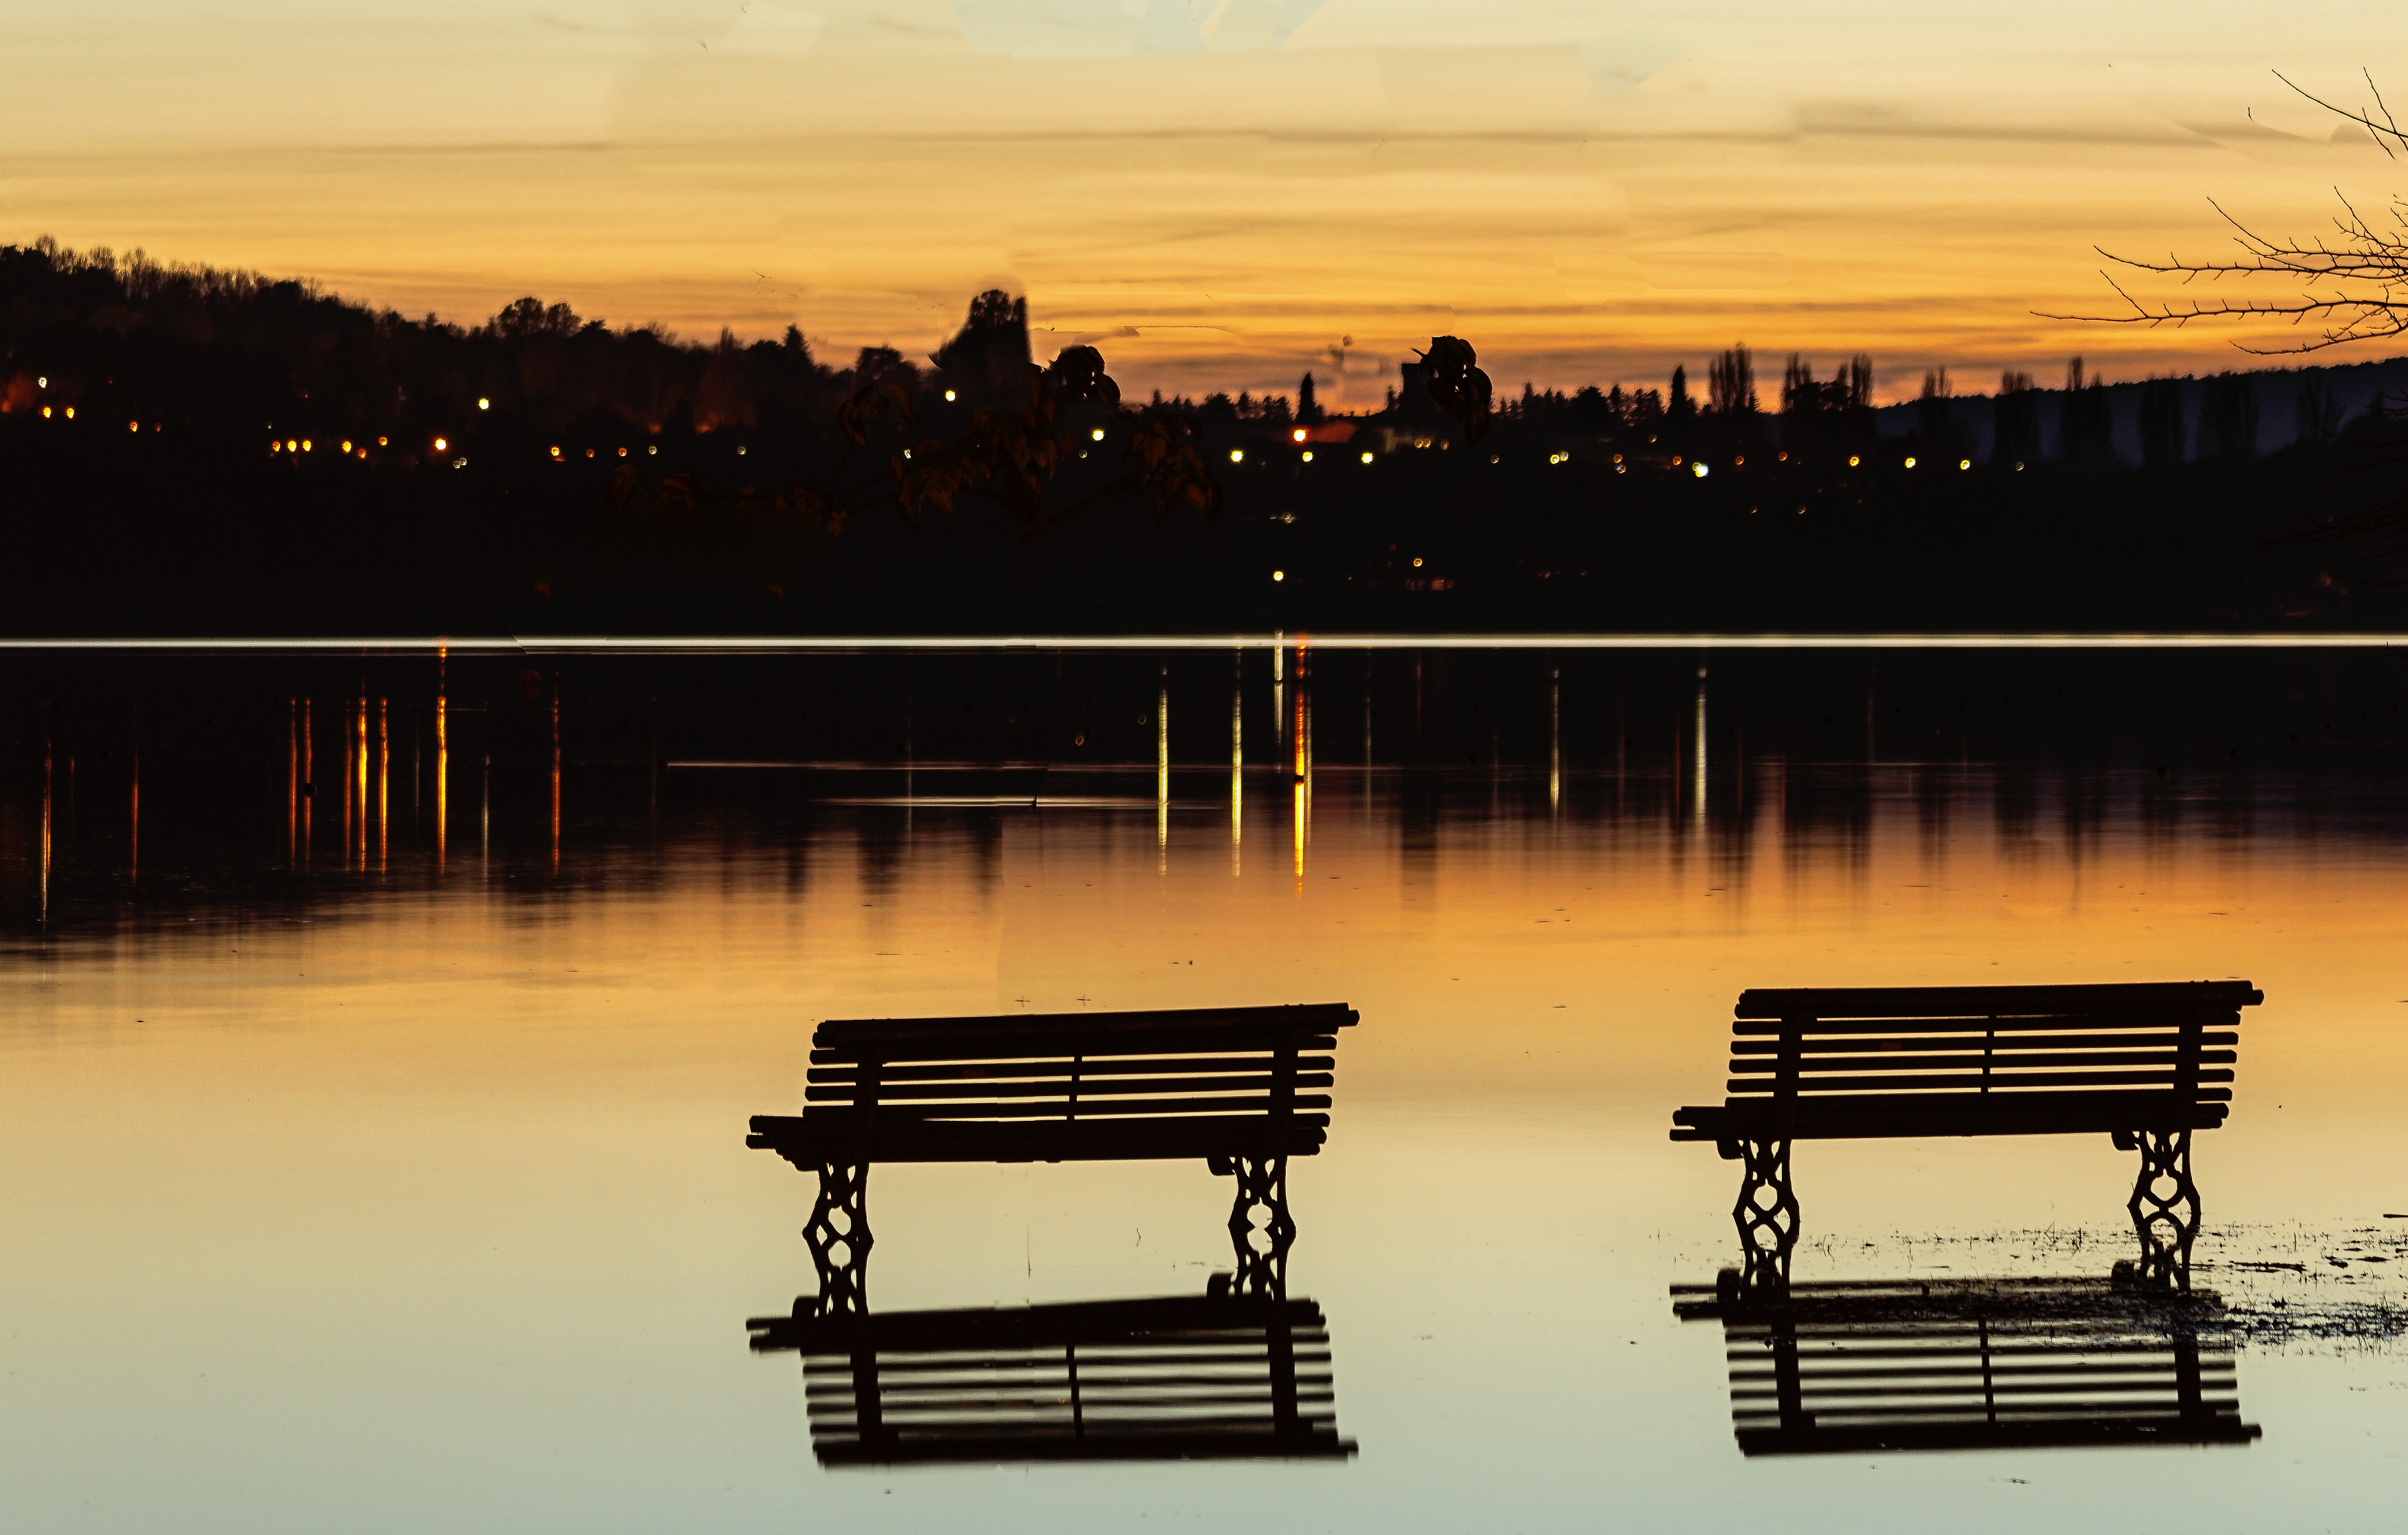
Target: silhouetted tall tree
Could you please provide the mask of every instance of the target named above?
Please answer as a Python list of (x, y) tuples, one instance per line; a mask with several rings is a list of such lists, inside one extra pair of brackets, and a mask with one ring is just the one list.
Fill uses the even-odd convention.
[(2255, 458), (2257, 452), (2259, 415), (2254, 380), (2250, 376), (2227, 370), (2204, 381), (2201, 405), (2202, 447), (2206, 453), (2228, 463), (2243, 463)]
[(1297, 419), (1298, 423), (1309, 425), (1317, 423), (1324, 419), (1324, 412), (1318, 401), (1313, 375), (1308, 370), (1300, 380), (1297, 403)]
[(1935, 457), (1958, 455), (1958, 431), (1953, 405), (1953, 388), (1945, 367), (1927, 371), (1916, 408), (1917, 436), (1924, 452)]
[(2330, 383), (2311, 378), (2300, 384), (2295, 408), (2295, 440), (2311, 445), (2327, 445), (2337, 439), (2342, 426), (2342, 406)]
[(1709, 406), (1714, 413), (1727, 417), (1755, 414), (1759, 409), (1755, 385), (1752, 353), (1742, 343), (1726, 351), (1709, 366)]
[(975, 403), (1013, 409), (1024, 404), (1035, 371), (1026, 324), (1026, 299), (991, 289), (972, 299), (963, 328), (939, 350), (933, 359), (939, 370)]
[(2145, 379), (2141, 387), (2139, 405), (2139, 427), (2143, 466), (2163, 468), (2184, 462), (2186, 456), (2186, 427), (2183, 380), (2169, 377)]
[(2041, 423), (2038, 395), (2031, 373), (2009, 369), (2001, 374), (1999, 392), (1994, 400), (1994, 462), (2017, 467), (2041, 456)]
[(2096, 467), (2110, 461), (2113, 455), (2113, 417), (2104, 380), (2091, 376), (2086, 382), (2083, 358), (2077, 356), (2070, 360), (2064, 392), (2060, 398), (2060, 457), (2069, 464)]

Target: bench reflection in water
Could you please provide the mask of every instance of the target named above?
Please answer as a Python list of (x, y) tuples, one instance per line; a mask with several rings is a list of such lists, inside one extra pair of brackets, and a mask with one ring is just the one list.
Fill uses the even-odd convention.
[(1734, 1427), (1741, 1451), (1756, 1455), (2157, 1443), (2202, 1445), (2248, 1442), (2261, 1430), (2240, 1420), (2233, 1354), (2213, 1332), (2224, 1308), (2215, 1294), (2134, 1284), (2127, 1265), (2116, 1278), (1869, 1281), (1794, 1284), (1770, 1295), (1752, 1288), (1738, 1270), (1724, 1270), (1717, 1286), (1673, 1286), (1675, 1313), (1684, 1320), (1721, 1320), (1725, 1331)]
[(1331, 1351), (1322, 1312), (1312, 1301), (1217, 1288), (1212, 1294), (998, 1309), (822, 1314), (816, 1298), (798, 1298), (793, 1315), (751, 1320), (753, 1350), (801, 1354), (814, 1453), (825, 1466), (1091, 1459), (1344, 1458), (1356, 1449), (1336, 1432)]

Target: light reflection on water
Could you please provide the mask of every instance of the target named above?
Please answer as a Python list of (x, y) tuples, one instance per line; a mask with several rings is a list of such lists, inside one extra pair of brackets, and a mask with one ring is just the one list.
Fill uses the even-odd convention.
[[(830, 681), (845, 660), (785, 661), (738, 678), (408, 662), (373, 673), (183, 673), (184, 700), (120, 672), (40, 678), (13, 691), (0, 811), (0, 1191), (9, 1373), (0, 1384), (0, 1466), (27, 1528), (756, 1528), (765, 1519), (1091, 1529), (1230, 1510), (1271, 1528), (1589, 1528), (1603, 1519), (1923, 1529), (1936, 1496), (1971, 1528), (2106, 1528), (2144, 1481), (2154, 1513), (2208, 1529), (2375, 1515), (2391, 1502), (2408, 1371), (2385, 1341), (2337, 1343), (2266, 1319), (2398, 1301), (2407, 1199), (2390, 1155), (2403, 1055), (2399, 680), (2379, 668), (2152, 671), (1763, 670), (1682, 655), (1608, 671), (1578, 658), (1246, 656), (1208, 655), (987, 669), (939, 657)], [(1671, 1107), (1712, 1096), (1742, 986), (2238, 977), (2268, 994), (2245, 1022), (2233, 1117), (2197, 1154), (2210, 1237), (2197, 1280), (2250, 1318), (2234, 1377), (2257, 1445), (1742, 1461), (1722, 1338), (1678, 1323), (1667, 1296), (1730, 1263), (1731, 1167), (1664, 1138)], [(1340, 1050), (1329, 1149), (1294, 1168), (1290, 1294), (1326, 1318), (1340, 1459), (824, 1471), (793, 1356), (750, 1353), (743, 1327), (809, 1290), (808, 1181), (741, 1141), (748, 1114), (794, 1112), (816, 1018), (1340, 999), (1362, 1011)], [(1004, 1310), (1042, 1331), (1059, 1303), (1199, 1296), (1228, 1261), (1225, 1185), (1197, 1166), (881, 1167), (871, 1300), (881, 1313)], [(2125, 1251), (2128, 1157), (2084, 1139), (1805, 1146), (1801, 1280), (2103, 1278)], [(341, 793), (340, 856), (311, 864), (313, 786)]]

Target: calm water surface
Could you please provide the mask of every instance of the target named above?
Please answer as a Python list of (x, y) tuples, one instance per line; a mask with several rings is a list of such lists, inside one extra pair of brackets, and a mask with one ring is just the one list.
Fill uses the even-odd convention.
[[(2378, 1528), (2396, 1516), (2408, 1399), (2397, 1319), (2408, 1279), (2408, 1177), (2398, 1158), (2408, 1020), (2408, 672), (2390, 655), (2135, 658), (1327, 655), (1263, 650), (1219, 655), (798, 657), (662, 662), (47, 659), (0, 683), (0, 1499), (21, 1530), (1122, 1529), (1168, 1526), (1494, 1531), (1638, 1527), (1915, 1529)], [(1328, 1149), (1293, 1167), (1289, 1294), (1321, 1308), (1344, 1458), (847, 1468), (820, 1464), (796, 1356), (752, 1352), (745, 1325), (810, 1295), (810, 1180), (742, 1140), (749, 1114), (796, 1112), (817, 1019), (1341, 1000), (1362, 1012), (1340, 1044)], [(1732, 1264), (1734, 1166), (1665, 1137), (1673, 1107), (1718, 1097), (1733, 999), (1743, 986), (2227, 979), (2253, 980), (2231, 1120), (2196, 1155), (2207, 1220), (2191, 1283), (2220, 1297), (2247, 1444), (1743, 1457), (1722, 1328), (1675, 1317), (1670, 1292)], [(872, 1313), (1200, 1295), (1230, 1263), (1226, 1183), (1195, 1164), (882, 1167), (873, 1174)], [(2066, 1137), (1804, 1144), (1799, 1282), (2052, 1276), (2097, 1283), (2129, 1255), (2130, 1154)]]

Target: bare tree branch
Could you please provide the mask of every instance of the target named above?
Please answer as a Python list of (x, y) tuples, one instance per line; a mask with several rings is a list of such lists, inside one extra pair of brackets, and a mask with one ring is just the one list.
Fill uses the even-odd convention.
[[(2136, 297), (2106, 271), (2101, 274), (2129, 312), (2070, 315), (2042, 312), (2041, 318), (2181, 329), (2195, 321), (2250, 319), (2283, 322), (2304, 332), (2294, 345), (2259, 345), (2235, 341), (2236, 349), (2258, 355), (2297, 354), (2349, 343), (2408, 334), (2408, 199), (2392, 198), (2388, 228), (2376, 224), (2335, 187), (2343, 213), (2332, 221), (2335, 236), (2305, 239), (2270, 237), (2259, 234), (2212, 199), (2209, 204), (2231, 228), (2239, 255), (2218, 260), (2194, 260), (2171, 251), (2163, 260), (2137, 259), (2095, 247), (2111, 263), (2130, 271), (2177, 279), (2184, 284), (2270, 277), (2293, 280), (2300, 290), (2295, 296), (2146, 300)], [(2375, 103), (2372, 111), (2353, 111), (2317, 97), (2276, 72), (2276, 78), (2309, 102), (2365, 129), (2388, 157), (2408, 151), (2408, 132), (2400, 128), (2369, 72), (2365, 78)]]

